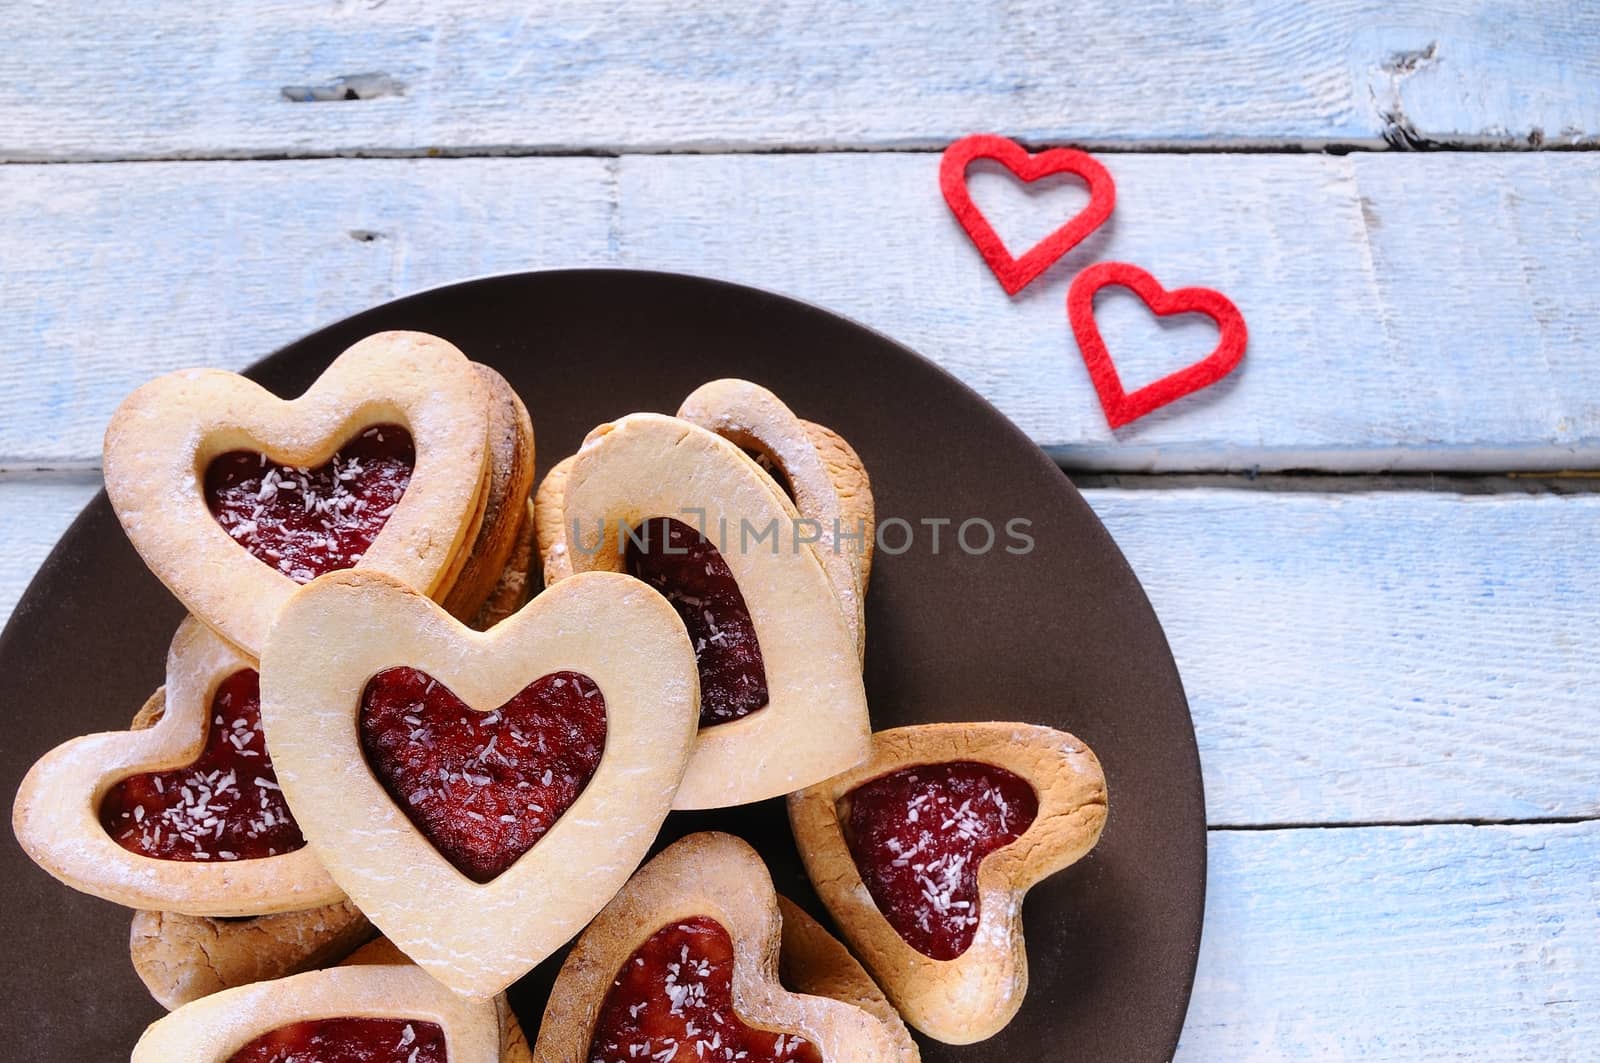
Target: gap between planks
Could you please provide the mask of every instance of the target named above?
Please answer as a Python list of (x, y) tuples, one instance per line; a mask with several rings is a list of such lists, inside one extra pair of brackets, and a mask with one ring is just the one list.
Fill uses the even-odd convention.
[[(907, 144), (832, 142), (769, 144), (752, 141), (724, 141), (695, 146), (673, 145), (502, 145), (348, 150), (172, 152), (128, 153), (0, 154), (0, 165), (83, 165), (179, 162), (267, 162), (320, 160), (467, 159), (490, 158), (597, 158), (618, 159), (633, 155), (668, 156), (864, 154), (941, 154), (953, 141), (948, 138)], [(1389, 152), (1550, 153), (1600, 151), (1600, 140), (1554, 144), (1488, 139), (1457, 142), (1421, 141), (1401, 146), (1379, 138), (1321, 142), (1298, 140), (1244, 139), (1194, 143), (1179, 141), (1122, 142), (1093, 139), (1039, 140), (1012, 138), (1032, 153), (1065, 147), (1109, 155), (1162, 154), (1185, 155), (1342, 155)]]

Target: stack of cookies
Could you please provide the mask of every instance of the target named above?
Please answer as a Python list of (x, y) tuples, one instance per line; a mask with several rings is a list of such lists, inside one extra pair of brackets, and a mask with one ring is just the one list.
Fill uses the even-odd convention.
[[(105, 441), (107, 492), (135, 548), (190, 612), (171, 643), (166, 680), (125, 731), (76, 739), (44, 756), (24, 780), (13, 816), (18, 839), (40, 865), (70, 886), (134, 907), (133, 964), (168, 1009), (133, 1050), (136, 1063), (440, 1063), (740, 1060), (867, 1063), (918, 1059), (907, 1024), (950, 1044), (972, 1043), (1006, 1026), (1027, 990), (1021, 895), (1092, 848), (1106, 819), (1105, 779), (1092, 752), (1069, 734), (1019, 723), (939, 725), (872, 733), (862, 674), (875, 516), (868, 473), (847, 441), (749, 381), (713, 380), (685, 398), (674, 416), (636, 412), (599, 426), (533, 490), (534, 436), (527, 410), (506, 382), (441, 339), (384, 332), (347, 349), (303, 396), (287, 402), (230, 373), (172, 373), (135, 392), (116, 413)], [(786, 797), (796, 842), (817, 893), (850, 947), (779, 895), (755, 850), (730, 834), (693, 834), (646, 860), (673, 810), (714, 809)], [(530, 1052), (503, 991), (573, 940)], [(528, 600), (532, 568), (545, 588)]]

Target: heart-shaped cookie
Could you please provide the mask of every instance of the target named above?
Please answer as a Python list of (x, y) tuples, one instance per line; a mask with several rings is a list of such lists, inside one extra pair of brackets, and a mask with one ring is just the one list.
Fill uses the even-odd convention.
[[(1070, 323), (1109, 425), (1115, 429), (1222, 379), (1241, 362), (1248, 339), (1246, 322), (1235, 304), (1219, 292), (1198, 286), (1167, 291), (1149, 272), (1127, 263), (1107, 262), (1089, 266), (1074, 279), (1066, 302)], [(1158, 317), (1197, 312), (1213, 319), (1220, 329), (1219, 343), (1207, 357), (1130, 393), (1126, 392), (1094, 318), (1094, 297), (1102, 288), (1115, 285), (1131, 289)]]
[(965, 1044), (988, 1038), (1008, 1025), (1027, 990), (1027, 958), (1021, 923), (1022, 897), (1039, 880), (1074, 863), (1092, 848), (1104, 826), (1107, 806), (1104, 774), (1091, 750), (1068, 733), (1017, 723), (967, 723), (907, 727), (874, 734), (872, 758), (861, 766), (789, 797), (790, 820), (810, 879), (844, 935), (907, 1021), (921, 1031), (948, 1044)]
[(414, 966), (362, 964), (312, 972), (227, 990), (187, 1004), (151, 1025), (134, 1048), (130, 1063), (272, 1063), (284, 1059), (402, 1059), (416, 1063), (499, 1063), (501, 1056), (501, 1023), (494, 999), (460, 997)]
[(157, 1002), (170, 1011), (202, 997), (234, 987), (296, 974), (335, 963), (372, 937), (375, 931), (351, 901), (344, 901), (311, 909), (234, 920), (189, 916), (173, 912), (141, 911), (134, 914), (130, 936), (130, 956), (135, 971)]
[(170, 373), (137, 389), (116, 411), (105, 435), (104, 460), (107, 493), (128, 536), (149, 567), (195, 615), (250, 654), (258, 655), (273, 618), (298, 584), (323, 570), (351, 565), (386, 572), (429, 594), (442, 594), (456, 574), (482, 519), (490, 406), (483, 381), (461, 352), (443, 340), (420, 333), (388, 332), (368, 337), (342, 353), (304, 395), (284, 401), (244, 377), (212, 369)]
[[(535, 439), (530, 414), (511, 385), (496, 370), (474, 363), (474, 368), (485, 386), (490, 406), (488, 459), (489, 478), (483, 514), (475, 542), (441, 602), (452, 615), (464, 620), (471, 620), (494, 594), (497, 584), (502, 582), (522, 542), (535, 475)], [(524, 558), (521, 572), (528, 571)]]
[[(381, 574), (353, 571), (326, 575), (292, 596), (270, 634), (262, 666), (263, 714), (281, 782), (305, 833), (333, 876), (376, 926), (430, 973), (461, 993), (494, 995), (565, 942), (612, 896), (645, 855), (672, 802), (693, 741), (698, 690), (692, 649), (672, 607), (642, 583), (617, 574), (595, 573), (561, 582), (485, 633), (471, 631), (418, 593)], [(561, 697), (561, 720), (584, 724), (564, 733), (507, 707), (513, 700), (541, 707), (550, 691)], [(592, 778), (579, 778), (596, 741), (604, 745)], [(505, 847), (523, 850), (497, 875)], [(572, 708), (574, 699), (595, 705), (587, 715)]]
[(771, 391), (748, 381), (729, 378), (709, 382), (688, 395), (676, 416), (714, 432), (754, 455), (787, 492), (805, 525), (804, 536), (815, 540), (815, 548), (863, 656), (865, 648), (864, 602), (875, 537), (874, 506), (869, 479), (858, 455), (840, 436), (825, 427), (801, 420)]
[(630, 570), (671, 599), (694, 642), (701, 674), (701, 731), (674, 807), (682, 809), (721, 807), (779, 796), (843, 770), (866, 757), (870, 728), (856, 644), (814, 545), (802, 542), (795, 508), (760, 467), (731, 442), (686, 421), (654, 414), (634, 414), (593, 431), (576, 457), (567, 479), (563, 512), (569, 528), (568, 551), (574, 570)]
[[(1107, 220), (1115, 205), (1115, 187), (1111, 175), (1096, 159), (1084, 152), (1070, 149), (1051, 149), (1033, 156), (1012, 140), (995, 135), (981, 134), (962, 138), (946, 149), (941, 160), (940, 185), (945, 201), (1008, 294), (1015, 295)], [(967, 184), (967, 168), (979, 158), (997, 162), (1027, 184), (1054, 174), (1069, 173), (1081, 178), (1088, 186), (1090, 201), (1080, 212), (1022, 255), (1014, 258), (972, 199)]]
[(769, 872), (751, 847), (729, 834), (694, 834), (672, 845), (641, 869), (580, 937), (562, 967), (548, 1001), (534, 1052), (535, 1063), (572, 1063), (580, 1061), (747, 1059), (755, 1063), (899, 1063), (898, 1049), (883, 1023), (862, 1009), (832, 999), (794, 994), (782, 988), (777, 974), (781, 919)]
[(343, 896), (308, 847), (278, 788), (260, 727), (255, 664), (191, 616), (182, 623), (169, 649), (166, 686), (152, 697), (135, 724), (155, 720), (148, 728), (83, 736), (55, 748), (32, 767), (19, 789), (13, 812), (14, 831), (23, 848), (42, 868), (72, 887), (117, 903), (202, 916), (245, 916), (298, 910), (338, 902)]
[(782, 919), (782, 928), (779, 970), (781, 984), (792, 992), (830, 998), (860, 1008), (881, 1022), (895, 1045), (900, 1063), (920, 1063), (920, 1053), (901, 1017), (876, 983), (845, 946), (799, 906), (780, 894), (777, 899)]
[[(531, 1063), (531, 1050), (519, 1020), (502, 992), (493, 999), (500, 1022), (501, 1036), (500, 1063)], [(342, 962), (343, 966), (368, 965), (409, 965), (413, 962), (389, 940), (380, 936), (355, 951)]]

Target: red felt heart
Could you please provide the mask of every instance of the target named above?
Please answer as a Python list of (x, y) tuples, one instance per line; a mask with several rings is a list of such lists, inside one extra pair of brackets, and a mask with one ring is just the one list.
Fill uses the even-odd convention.
[(493, 712), (475, 712), (444, 686), (420, 670), (397, 666), (376, 674), (365, 690), (360, 720), (361, 743), (366, 759), (393, 800), (449, 861), (474, 882), (486, 883), (506, 870), (548, 831), (590, 782), (604, 750), (607, 726), (605, 699), (590, 678), (570, 671), (542, 676)]
[[(1237, 306), (1220, 292), (1198, 286), (1167, 291), (1149, 272), (1125, 262), (1094, 263), (1073, 280), (1067, 299), (1068, 318), (1109, 424), (1115, 429), (1222, 379), (1240, 363), (1248, 338), (1246, 323)], [(1094, 319), (1093, 305), (1097, 291), (1112, 284), (1130, 289), (1159, 317), (1192, 312), (1209, 316), (1220, 328), (1220, 341), (1207, 357), (1131, 393), (1126, 392)]]
[[(944, 151), (940, 171), (940, 187), (948, 205), (1008, 294), (1015, 294), (1041, 274), (1106, 220), (1115, 205), (1115, 187), (1111, 175), (1093, 156), (1073, 149), (1051, 149), (1034, 156), (1010, 139), (990, 134), (979, 134), (961, 138)], [(971, 198), (965, 179), (968, 165), (980, 158), (998, 162), (1021, 180), (1029, 183), (1053, 174), (1072, 173), (1086, 182), (1091, 201), (1076, 215), (1020, 257), (1014, 258)]]

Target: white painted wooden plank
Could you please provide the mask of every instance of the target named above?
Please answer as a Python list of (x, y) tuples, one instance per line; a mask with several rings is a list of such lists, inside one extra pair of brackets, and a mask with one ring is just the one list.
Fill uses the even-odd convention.
[(0, 480), (0, 629), (8, 621), (21, 595), (66, 528), (99, 489), (99, 482), (75, 479), (39, 481), (20, 479)]
[[(714, 273), (806, 297), (880, 328), (956, 372), (1072, 467), (1098, 469), (1538, 469), (1593, 465), (1600, 457), (1600, 240), (1600, 155), (1427, 155), (1423, 156), (1113, 156), (1106, 160), (1118, 183), (1118, 205), (1109, 225), (1015, 299), (1007, 298), (947, 212), (936, 187), (936, 159), (914, 156), (628, 157), (622, 161), (619, 228), (625, 263)], [(1115, 433), (1108, 429), (1065, 321), (1063, 298), (1072, 273), (1097, 257), (1127, 260), (1148, 268), (1170, 286), (1212, 284), (1236, 299), (1253, 335), (1243, 367), (1219, 386)], [(1098, 316), (1129, 388), (1204, 356), (1216, 337), (1209, 323), (1164, 330), (1131, 295), (1106, 294)], [(1082, 194), (1026, 195), (1004, 174), (979, 174), (974, 193), (1015, 248), (1026, 247), (1073, 211)]]
[[(8, 159), (407, 151), (539, 151), (940, 145), (967, 132), (993, 128), (1032, 139), (1112, 145), (1377, 144), (1402, 135), (1457, 144), (1593, 143), (1600, 134), (1600, 13), (1591, 5), (1553, 2), (1507, 5), (1486, 0), (1274, 0), (1198, 5), (1176, 0), (999, 0), (838, 5), (819, 0), (753, 3), (725, 11), (669, 0), (638, 4), (590, 0), (534, 5), (508, 0), (344, 0), (314, 6), (278, 0), (215, 7), (121, 0), (71, 5), (28, 0), (8, 6), (0, 70), (0, 157)], [(320, 103), (289, 102), (318, 89), (336, 98), (349, 89), (371, 99)]]
[(38, 167), (0, 167), (0, 462), (15, 465), (97, 465), (104, 424), (124, 395), (157, 373), (199, 364), (238, 369), (319, 326), (404, 293), (484, 273), (605, 261), (612, 190), (605, 159), (529, 159), (455, 161), (391, 160)]
[[(1600, 497), (1480, 497), (1411, 493), (1329, 495), (1217, 490), (1130, 491), (1101, 489), (1086, 494), (1139, 574), (1164, 624), (1189, 695), (1206, 777), (1209, 822), (1215, 825), (1511, 819), (1600, 816), (1600, 579), (1591, 546), (1600, 520)], [(94, 487), (14, 481), (0, 484), (0, 604), (8, 609), (54, 540)]]
[(1195, 991), (1177, 1060), (1181, 1063), (1363, 1060), (1369, 1063), (1480, 1060), (1498, 1063), (1588, 1063), (1600, 1038), (1600, 822), (1574, 825), (1328, 829), (1211, 833), (1207, 918)]
[(1085, 494), (1138, 573), (1166, 630), (1188, 693), (1202, 753), (1209, 821), (1218, 825), (1600, 816), (1600, 569), (1594, 560), (1600, 496), (1471, 496), (1406, 492), (1330, 495), (1228, 490), (1092, 490)]
[[(191, 363), (236, 367), (326, 320), (405, 291), (478, 273), (536, 266), (622, 264), (689, 270), (772, 287), (845, 312), (919, 349), (976, 388), (1074, 468), (1171, 471), (1265, 468), (1495, 470), (1594, 466), (1600, 459), (1600, 240), (1600, 155), (1112, 156), (1120, 203), (1110, 225), (1014, 301), (1004, 295), (943, 207), (930, 154), (475, 160), (382, 160), (0, 167), (0, 462), (94, 464), (105, 419), (125, 393), (152, 373)], [(1073, 269), (1096, 257), (1121, 257), (1149, 267), (1170, 284), (1215, 283), (1243, 307), (1254, 337), (1243, 369), (1218, 387), (1113, 434), (1107, 429), (1064, 321), (1063, 294)], [(1106, 294), (1100, 318), (1130, 386), (1201, 354), (1212, 340), (1207, 325), (1161, 329), (1131, 298)], [(1002, 175), (978, 173), (974, 189), (1005, 235), (1024, 244), (1075, 207), (1070, 184), (1029, 197)]]

